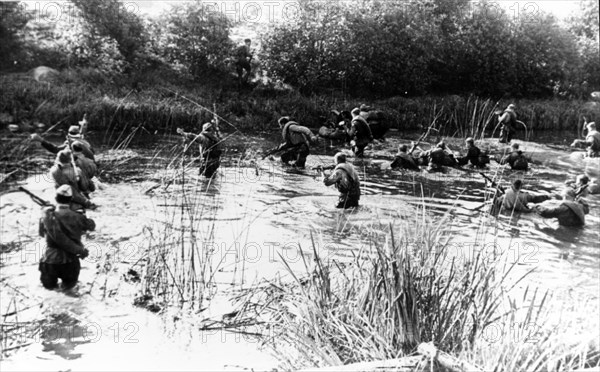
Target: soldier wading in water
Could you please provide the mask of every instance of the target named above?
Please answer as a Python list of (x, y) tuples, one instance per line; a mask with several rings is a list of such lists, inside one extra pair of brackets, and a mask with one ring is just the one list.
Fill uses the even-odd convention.
[(181, 128), (177, 128), (177, 133), (183, 136), (188, 140), (191, 141), (186, 147), (187, 148), (194, 142), (198, 143), (202, 157), (199, 173), (208, 178), (212, 177), (220, 166), (220, 158), (222, 151), (220, 143), (222, 142), (217, 126), (212, 122), (207, 122), (202, 127), (202, 132), (198, 134), (184, 132)]
[(45, 289), (55, 289), (58, 285), (58, 279), (61, 279), (63, 288), (68, 289), (74, 287), (78, 280), (80, 272), (80, 260), (88, 256), (89, 252), (82, 244), (81, 237), (85, 231), (92, 231), (96, 228), (94, 221), (86, 217), (83, 209), (73, 211), (70, 206), (74, 194), (70, 185), (62, 185), (56, 189), (56, 207), (52, 206), (44, 209), (39, 228), (40, 235), (46, 239), (46, 247), (39, 264), (40, 279)]
[(337, 153), (334, 158), (336, 165), (331, 174), (327, 176), (323, 173), (323, 181), (326, 186), (334, 185), (340, 193), (339, 200), (335, 208), (347, 208), (358, 207), (359, 200), (361, 194), (359, 177), (352, 164), (346, 163), (346, 155), (342, 153)]

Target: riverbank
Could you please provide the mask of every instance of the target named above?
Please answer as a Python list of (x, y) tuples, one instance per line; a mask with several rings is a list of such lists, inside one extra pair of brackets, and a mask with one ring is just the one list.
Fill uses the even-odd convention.
[(13, 116), (12, 120), (17, 124), (24, 121), (45, 123), (48, 127), (60, 121), (66, 124), (76, 123), (87, 112), (91, 130), (106, 131), (142, 128), (150, 132), (172, 133), (178, 126), (187, 129), (197, 128), (197, 121), (209, 121), (213, 116), (213, 106), (224, 121), (222, 129), (226, 131), (239, 130), (249, 133), (276, 129), (276, 121), (281, 116), (290, 114), (309, 127), (318, 128), (332, 109), (350, 109), (364, 103), (384, 112), (392, 128), (402, 131), (426, 128), (436, 118), (441, 135), (477, 136), (496, 134), (494, 112), (505, 108), (508, 103), (517, 103), (519, 119), (526, 124), (529, 134), (547, 130), (568, 130), (576, 136), (580, 131), (584, 115), (591, 121), (600, 116), (600, 104), (596, 102), (561, 100), (563, 99), (513, 100), (507, 97), (437, 96), (375, 98), (350, 96), (347, 92), (336, 90), (305, 96), (288, 86), (257, 80), (248, 86), (238, 87), (234, 78), (224, 72), (193, 79), (167, 69), (152, 71), (132, 76), (107, 75), (93, 69), (63, 70), (59, 76), (47, 82), (38, 82), (26, 73), (0, 74), (0, 83), (3, 87), (0, 108), (0, 113)]

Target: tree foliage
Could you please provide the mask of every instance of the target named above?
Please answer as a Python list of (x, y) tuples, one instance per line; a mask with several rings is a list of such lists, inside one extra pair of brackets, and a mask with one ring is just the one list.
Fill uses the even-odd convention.
[(0, 68), (6, 68), (12, 66), (16, 57), (22, 48), (23, 44), (22, 32), (32, 17), (24, 8), (22, 4), (18, 2), (0, 2)]
[[(348, 3), (301, 0), (299, 20), (276, 25), (264, 37), (264, 53), (262, 59), (269, 74), (286, 82), (308, 90), (331, 85), (345, 88), (351, 93), (375, 92), (383, 95), (432, 92), (441, 93), (474, 93), (490, 95), (539, 96), (551, 95), (583, 79), (589, 79), (598, 64), (590, 42), (577, 41), (574, 32), (560, 25), (554, 17), (539, 11), (531, 12), (521, 11), (524, 16), (512, 18), (495, 3), (434, 0), (384, 1), (370, 0)], [(587, 37), (598, 34), (596, 17), (596, 30), (587, 26), (575, 31)], [(594, 13), (593, 5), (584, 15), (591, 23), (597, 4)], [(580, 64), (583, 52), (588, 55)]]
[(128, 62), (133, 63), (137, 57), (139, 52), (144, 46), (147, 40), (147, 36), (143, 22), (137, 15), (125, 8), (124, 4), (118, 0), (72, 0), (75, 5), (80, 9), (82, 16), (88, 24), (94, 27), (96, 33), (101, 37), (107, 37), (113, 40), (117, 43), (117, 47), (120, 53)]
[(175, 4), (167, 12), (163, 13), (155, 27), (153, 37), (156, 50), (170, 63), (184, 67), (193, 75), (197, 75), (211, 68), (223, 68), (226, 58), (230, 55), (232, 46), (229, 36), (231, 22), (223, 14), (207, 11), (201, 2), (185, 2), (181, 4)]

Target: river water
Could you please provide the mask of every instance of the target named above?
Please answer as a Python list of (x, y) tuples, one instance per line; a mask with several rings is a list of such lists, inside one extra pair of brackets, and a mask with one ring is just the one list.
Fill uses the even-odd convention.
[[(87, 214), (97, 222), (97, 231), (88, 233), (85, 241), (92, 254), (82, 264), (80, 283), (74, 292), (46, 291), (40, 286), (37, 265), (42, 244), (36, 233), (40, 209), (23, 193), (8, 193), (1, 196), (2, 289), (0, 293), (3, 334), (2, 347), (7, 354), (2, 361), (2, 370), (250, 370), (268, 370), (279, 367), (279, 361), (251, 335), (224, 331), (209, 324), (224, 325), (236, 309), (231, 298), (260, 283), (291, 280), (284, 260), (296, 274), (305, 273), (303, 255), (309, 258), (316, 253), (325, 258), (350, 262), (358, 252), (389, 238), (389, 226), (400, 221), (412, 221), (424, 207), (435, 220), (447, 215), (457, 259), (466, 259), (481, 249), (505, 252), (516, 265), (516, 274), (535, 269), (523, 284), (552, 290), (560, 297), (577, 301), (583, 298), (598, 304), (600, 289), (600, 196), (589, 196), (590, 213), (582, 230), (559, 227), (556, 220), (544, 220), (535, 215), (501, 216), (497, 220), (476, 209), (486, 198), (484, 179), (477, 172), (452, 170), (434, 174), (391, 170), (388, 165), (399, 143), (404, 142), (394, 134), (386, 142), (374, 144), (367, 152), (369, 159), (353, 161), (362, 179), (361, 207), (354, 211), (335, 210), (336, 190), (324, 186), (312, 166), (329, 164), (336, 150), (324, 143), (313, 149), (304, 172), (290, 172), (273, 159), (256, 160), (256, 150), (271, 148), (279, 140), (235, 134), (228, 137), (222, 165), (217, 176), (209, 182), (200, 177), (190, 158), (180, 161), (181, 142), (175, 136), (137, 138), (125, 150), (101, 149), (99, 178), (103, 184), (92, 198), (101, 207)], [(492, 163), (485, 173), (504, 182), (523, 177), (527, 190), (549, 194), (560, 191), (566, 180), (584, 172), (593, 177), (599, 176), (598, 162), (588, 162), (552, 144), (521, 143), (521, 147), (535, 162), (527, 174), (509, 171)], [(159, 314), (132, 305), (134, 299), (144, 290), (172, 303)], [(24, 180), (21, 185), (51, 201), (53, 188), (43, 171)], [(149, 263), (159, 258), (170, 269), (158, 275)], [(28, 153), (51, 161), (51, 157), (32, 146)], [(499, 148), (490, 140), (481, 147)], [(590, 318), (599, 318), (596, 305)], [(206, 290), (199, 289), (207, 282)]]

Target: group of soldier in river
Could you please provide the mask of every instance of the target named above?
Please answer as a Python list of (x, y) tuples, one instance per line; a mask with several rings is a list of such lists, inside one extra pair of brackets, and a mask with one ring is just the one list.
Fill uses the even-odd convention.
[[(77, 282), (80, 272), (80, 260), (88, 256), (89, 252), (83, 245), (81, 239), (84, 232), (94, 230), (96, 226), (94, 221), (86, 216), (86, 210), (95, 210), (98, 206), (90, 200), (90, 194), (96, 190), (96, 177), (98, 168), (93, 147), (84, 137), (87, 125), (86, 117), (76, 125), (72, 125), (68, 131), (65, 142), (57, 145), (45, 140), (38, 134), (31, 135), (31, 140), (57, 156), (49, 172), (55, 186), (55, 205), (45, 201), (22, 187), (21, 190), (27, 192), (35, 201), (44, 206), (39, 225), (39, 235), (45, 238), (46, 246), (39, 263), (40, 279), (44, 287), (48, 289), (57, 288), (59, 278), (64, 289), (72, 288)], [(213, 121), (203, 124), (200, 134), (187, 133), (178, 128), (177, 132), (182, 135), (186, 143), (184, 151), (192, 145), (198, 144), (201, 152), (200, 174), (212, 178), (220, 165), (221, 147), (221, 138), (217, 123), (214, 119)]]
[[(70, 127), (65, 142), (58, 145), (45, 141), (39, 134), (33, 134), (30, 139), (57, 156), (50, 172), (56, 188), (55, 197), (56, 205), (45, 205), (40, 223), (40, 235), (46, 238), (46, 249), (40, 260), (39, 268), (43, 287), (55, 288), (61, 278), (63, 287), (73, 287), (78, 280), (80, 268), (79, 260), (90, 254), (81, 241), (82, 233), (95, 229), (95, 222), (86, 216), (85, 209), (95, 210), (98, 206), (90, 200), (90, 194), (96, 190), (96, 176), (98, 168), (93, 147), (85, 138), (87, 122), (85, 117), (79, 124)], [(600, 192), (600, 185), (581, 174), (576, 180), (567, 182), (560, 203), (548, 203), (549, 195), (539, 195), (522, 190), (523, 184), (521, 180), (514, 181), (509, 189), (505, 190), (492, 182), (494, 189), (491, 210), (493, 214), (503, 210), (509, 212), (535, 212), (545, 218), (557, 218), (561, 226), (583, 226), (589, 209), (584, 197)], [(421, 165), (431, 172), (446, 166), (459, 167), (467, 165), (476, 168), (485, 168), (491, 158), (477, 147), (474, 139), (470, 137), (465, 140), (466, 151), (465, 155), (455, 157), (444, 142), (439, 142), (426, 152), (418, 148), (423, 135), (419, 141), (401, 145), (390, 167), (418, 171)], [(364, 105), (349, 112), (338, 113), (341, 119), (336, 128), (344, 133), (344, 137), (356, 158), (365, 157), (365, 148), (376, 138), (382, 138), (387, 129), (380, 113), (373, 114), (369, 107)], [(304, 168), (312, 146), (318, 143), (318, 137), (308, 128), (300, 124), (290, 117), (284, 115), (278, 121), (283, 141), (280, 145), (264, 154), (263, 158), (276, 153), (281, 153), (281, 163), (299, 170)], [(361, 195), (360, 177), (352, 164), (348, 161), (346, 153), (340, 151), (334, 155), (334, 165), (314, 168), (321, 171), (322, 181), (325, 186), (334, 185), (340, 193), (336, 208), (358, 208)], [(193, 145), (198, 145), (200, 152), (200, 174), (211, 179), (219, 169), (223, 141), (216, 118), (203, 124), (201, 133), (195, 134), (176, 129), (184, 140), (184, 153)], [(495, 160), (515, 170), (527, 171), (529, 163), (517, 144), (513, 142), (508, 153)], [(584, 140), (576, 140), (571, 146), (587, 147), (588, 156), (597, 157), (600, 150), (600, 136), (594, 122), (586, 124), (588, 132)], [(511, 143), (516, 121), (515, 105), (510, 105), (499, 117), (497, 122), (502, 126), (501, 143)], [(418, 156), (413, 155), (416, 149), (421, 150)], [(323, 168), (329, 168), (332, 172), (326, 172)]]

